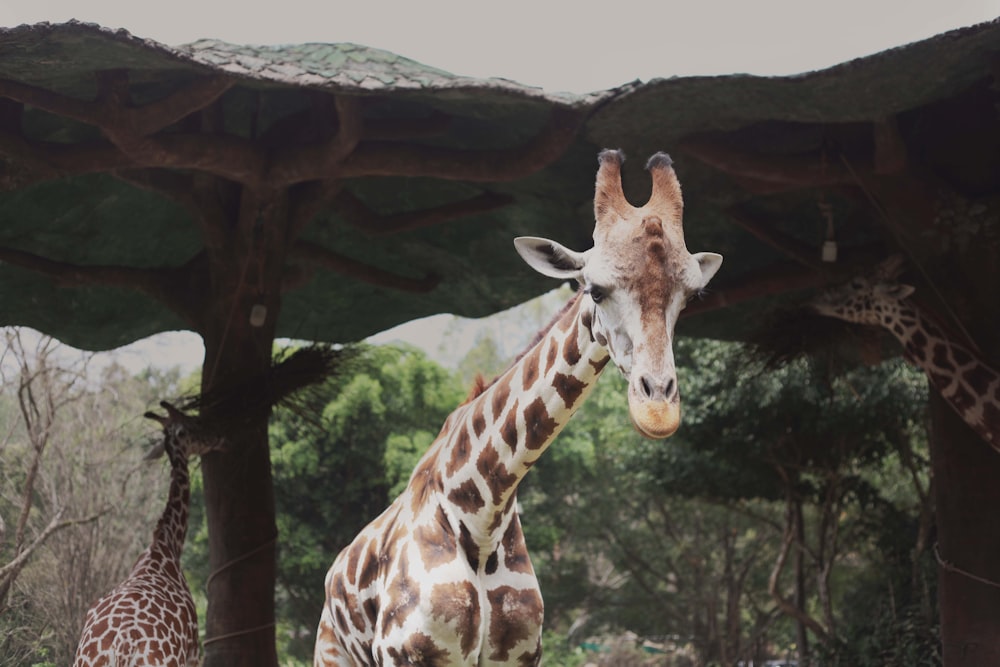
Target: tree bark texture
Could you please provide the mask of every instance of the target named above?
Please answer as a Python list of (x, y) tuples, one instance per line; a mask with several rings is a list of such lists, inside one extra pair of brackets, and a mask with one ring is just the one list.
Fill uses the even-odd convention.
[(930, 402), (932, 427), (931, 452), (936, 510), (940, 622), (944, 667), (994, 667), (1000, 663), (1000, 509), (1000, 456), (966, 425), (936, 391), (931, 391)]

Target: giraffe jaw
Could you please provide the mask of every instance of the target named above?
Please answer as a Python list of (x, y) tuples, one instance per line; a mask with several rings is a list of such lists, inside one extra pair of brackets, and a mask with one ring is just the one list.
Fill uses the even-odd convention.
[(654, 439), (663, 439), (672, 435), (678, 428), (680, 424), (680, 402), (640, 400), (632, 401), (630, 395), (629, 411), (632, 422), (637, 431), (647, 438)]

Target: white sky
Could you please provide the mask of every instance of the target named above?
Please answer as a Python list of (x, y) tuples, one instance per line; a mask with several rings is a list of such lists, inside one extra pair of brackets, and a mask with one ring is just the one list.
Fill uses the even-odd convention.
[[(243, 44), (351, 42), (382, 48), (454, 73), (479, 77), (498, 76), (556, 91), (589, 92), (614, 87), (633, 80), (680, 75), (749, 73), (767, 75), (791, 74), (818, 69), (1000, 16), (1000, 0), (647, 0), (614, 0), (602, 4), (580, 0), (329, 0), (275, 0), (268, 2), (222, 0), (0, 0), (0, 26), (75, 19), (127, 30), (135, 35), (174, 45), (210, 37)], [(192, 334), (168, 334), (131, 346), (122, 359), (131, 366), (180, 364), (189, 369), (201, 363), (201, 341)], [(421, 345), (438, 358), (436, 352), (447, 322), (439, 316), (422, 326), (412, 325), (378, 339), (402, 338)], [(449, 347), (460, 348), (462, 343), (449, 339)]]
[(347, 41), (382, 48), (455, 73), (476, 76), (501, 76), (556, 91), (588, 92), (613, 87), (632, 80), (675, 75), (738, 73), (789, 74), (820, 68), (1000, 16), (1000, 0), (614, 0), (604, 3), (581, 0), (331, 0), (240, 0), (0, 0), (0, 25), (76, 19), (98, 23), (173, 45), (208, 37), (239, 43), (267, 44)]

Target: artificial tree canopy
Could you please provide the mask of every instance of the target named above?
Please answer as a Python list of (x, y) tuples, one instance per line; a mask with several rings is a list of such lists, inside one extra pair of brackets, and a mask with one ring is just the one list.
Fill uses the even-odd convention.
[[(351, 341), (414, 318), (442, 312), (479, 317), (511, 306), (554, 286), (520, 264), (511, 242), (516, 235), (546, 236), (582, 250), (590, 245), (595, 157), (602, 146), (626, 149), (626, 192), (634, 202), (644, 201), (650, 187), (641, 165), (657, 149), (671, 152), (685, 192), (688, 248), (721, 252), (726, 261), (704, 302), (693, 305), (681, 331), (722, 338), (745, 338), (747, 314), (800, 289), (822, 284), (902, 244), (934, 274), (943, 245), (961, 243), (963, 231), (942, 223), (938, 204), (906, 202), (912, 189), (974, 207), (1000, 190), (1000, 150), (993, 77), (1000, 68), (1000, 22), (956, 31), (818, 72), (788, 77), (725, 76), (660, 79), (587, 95), (552, 94), (504, 80), (458, 77), (380, 50), (349, 44), (247, 47), (206, 40), (174, 48), (87, 23), (0, 28), (0, 322), (29, 325), (82, 348), (109, 349), (164, 330), (198, 327), (194, 306), (204, 248), (226, 241), (205, 202), (224, 209), (237, 203), (236, 184), (263, 192), (284, 188), (295, 238), (287, 250), (277, 335), (328, 341)], [(818, 261), (829, 229), (840, 247), (836, 265)], [(982, 230), (997, 232), (987, 205)]]

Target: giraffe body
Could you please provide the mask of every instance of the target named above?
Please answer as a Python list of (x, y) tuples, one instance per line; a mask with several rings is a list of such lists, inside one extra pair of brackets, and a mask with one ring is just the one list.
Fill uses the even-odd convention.
[(660, 153), (649, 161), (655, 189), (648, 205), (637, 209), (626, 203), (620, 187), (620, 152), (602, 152), (594, 207), (598, 222), (592, 249), (580, 254), (549, 240), (526, 237), (514, 241), (519, 254), (535, 269), (552, 277), (578, 280), (585, 290), (573, 298), (535, 345), (494, 382), (454, 411), (415, 469), (405, 491), (337, 556), (325, 580), (326, 600), (318, 626), (315, 665), (534, 665), (539, 664), (543, 601), (527, 551), (516, 506), (516, 490), (520, 481), (586, 398), (606, 364), (613, 362), (630, 379), (630, 414), (636, 429), (650, 437), (666, 437), (678, 427), (679, 403), (671, 345), (674, 324), (688, 297), (702, 288), (718, 268), (722, 257), (711, 253), (688, 254), (682, 239), (680, 191), (668, 158)]
[(924, 371), (930, 383), (963, 420), (994, 448), (1000, 450), (1000, 375), (976, 353), (947, 335), (924, 314), (918, 306), (908, 299), (915, 289), (884, 276), (885, 268), (880, 268), (873, 277), (858, 277), (843, 286), (826, 291), (811, 303), (812, 308), (823, 315), (855, 323), (882, 327), (889, 331), (902, 345), (905, 357)]
[(199, 663), (198, 632), (196, 609), (181, 568), (180, 559), (186, 535), (190, 492), (188, 458), (193, 453), (204, 453), (221, 445), (221, 441), (195, 441), (188, 418), (164, 402), (168, 417), (146, 414), (162, 424), (164, 431), (163, 447), (171, 463), (171, 482), (167, 504), (155, 528), (151, 545), (140, 555), (127, 578), (92, 606), (88, 612), (73, 667), (185, 667)]

